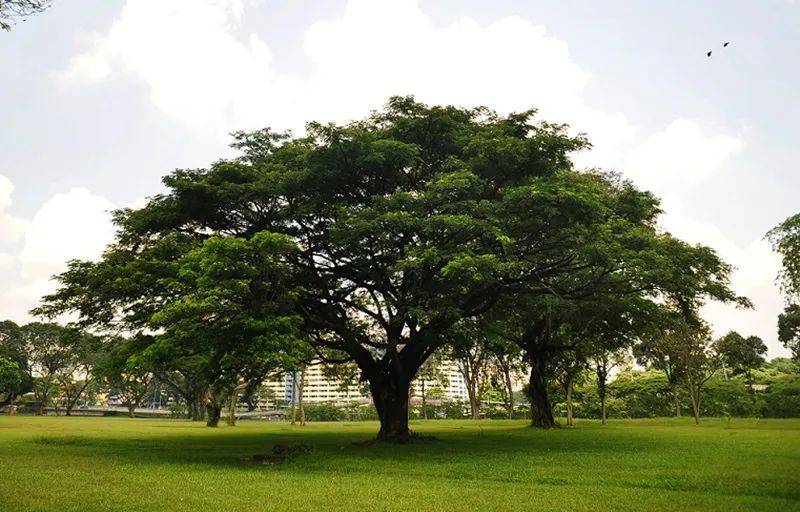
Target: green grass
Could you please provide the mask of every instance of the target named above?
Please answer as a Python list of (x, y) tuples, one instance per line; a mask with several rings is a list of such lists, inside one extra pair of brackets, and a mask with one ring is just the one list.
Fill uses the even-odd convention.
[[(687, 420), (619, 420), (604, 427), (595, 422), (579, 421), (574, 429), (539, 431), (511, 421), (435, 421), (414, 423), (415, 431), (436, 436), (435, 441), (403, 446), (358, 444), (374, 436), (375, 423), (311, 424), (304, 428), (281, 423), (242, 422), (235, 428), (206, 429), (201, 425), (182, 421), (0, 416), (0, 511), (143, 511), (325, 511), (440, 510), (444, 511), (619, 510), (800, 510), (800, 420), (707, 420), (697, 428)], [(268, 452), (275, 443), (304, 443), (313, 449), (276, 466), (251, 462), (252, 454)]]

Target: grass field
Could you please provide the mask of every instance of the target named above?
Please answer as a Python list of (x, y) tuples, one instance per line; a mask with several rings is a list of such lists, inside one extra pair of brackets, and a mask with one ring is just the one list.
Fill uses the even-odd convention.
[[(434, 435), (437, 440), (405, 446), (387, 446), (358, 443), (370, 439), (378, 427), (372, 423), (309, 424), (305, 429), (282, 423), (242, 423), (234, 428), (207, 429), (201, 425), (182, 421), (0, 416), (0, 511), (104, 511), (325, 511), (329, 510), (386, 511), (677, 510), (800, 510), (800, 420), (708, 420), (696, 428), (687, 420), (619, 420), (604, 427), (594, 422), (580, 421), (574, 429), (538, 431), (512, 421), (435, 421), (414, 423), (415, 431)], [(252, 454), (268, 452), (274, 444), (303, 443), (312, 449), (277, 465), (251, 462)]]

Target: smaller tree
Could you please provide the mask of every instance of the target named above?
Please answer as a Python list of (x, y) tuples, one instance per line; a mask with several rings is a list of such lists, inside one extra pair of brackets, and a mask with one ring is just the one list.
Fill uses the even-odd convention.
[[(0, 358), (0, 397), (14, 396), (14, 395), (22, 382), (22, 375), (18, 364), (15, 362), (5, 358)], [(9, 403), (9, 415), (12, 411), (11, 405)], [(9, 401), (5, 398), (1, 403)]]
[(726, 369), (730, 369), (734, 375), (743, 375), (751, 394), (755, 400), (753, 371), (762, 367), (765, 362), (765, 355), (767, 351), (767, 347), (761, 338), (754, 336), (744, 337), (735, 331), (731, 331), (714, 342), (714, 349), (720, 358), (720, 362)]
[(720, 367), (720, 357), (713, 351), (708, 328), (705, 324), (694, 326), (686, 324), (674, 334), (683, 341), (676, 352), (676, 357), (683, 370), (683, 378), (691, 399), (695, 423), (699, 424), (702, 393), (704, 386)]
[(613, 351), (600, 349), (592, 358), (591, 364), (595, 373), (597, 382), (598, 396), (601, 406), (601, 422), (604, 426), (607, 421), (607, 401), (608, 381), (610, 374), (614, 369), (627, 361), (629, 356), (627, 347)]
[(117, 340), (112, 344), (112, 348), (99, 359), (94, 369), (95, 376), (107, 387), (109, 391), (117, 396), (120, 401), (128, 410), (129, 417), (134, 418), (135, 409), (141, 406), (148, 396), (153, 379), (153, 373), (146, 367), (143, 359), (137, 357), (137, 353), (146, 345), (147, 341), (137, 338)]
[(573, 401), (573, 392), (574, 386), (587, 364), (585, 357), (576, 350), (561, 352), (558, 364), (559, 368), (556, 380), (564, 391), (566, 407), (566, 424), (570, 427), (574, 426), (573, 421), (574, 414)]
[(420, 368), (417, 374), (416, 381), (418, 385), (418, 391), (421, 398), (421, 406), (423, 419), (428, 419), (427, 403), (427, 399), (431, 397), (432, 393), (435, 394), (437, 389), (440, 390), (448, 385), (449, 379), (447, 375), (442, 370), (443, 361), (441, 357), (438, 353), (434, 353)]
[(60, 403), (64, 408), (67, 416), (71, 415), (73, 409), (95, 378), (93, 369), (104, 348), (102, 338), (77, 330), (70, 330), (65, 333), (64, 340), (69, 349), (68, 359), (63, 368), (55, 374), (55, 379), (59, 387), (59, 395)]
[(800, 360), (800, 305), (796, 304), (789, 304), (778, 317), (778, 335), (779, 339), (787, 348), (791, 350), (795, 359)]
[(455, 362), (464, 380), (467, 390), (471, 415), (472, 419), (478, 419), (480, 410), (479, 383), (490, 357), (491, 353), (485, 327), (475, 320), (463, 320), (452, 328), (450, 332), (451, 350), (450, 355)]
[(502, 384), (495, 386), (502, 390), (502, 396), (508, 415), (508, 419), (513, 419), (515, 414), (514, 389), (514, 382), (518, 381), (526, 374), (527, 370), (520, 347), (502, 336), (491, 331), (489, 344), (490, 360), (488, 367), (489, 377)]

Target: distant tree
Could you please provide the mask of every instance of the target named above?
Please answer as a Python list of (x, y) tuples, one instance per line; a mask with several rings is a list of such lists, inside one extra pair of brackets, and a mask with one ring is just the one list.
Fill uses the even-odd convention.
[(491, 352), (490, 341), (487, 335), (486, 326), (474, 320), (464, 320), (452, 327), (449, 334), (450, 344), (450, 357), (454, 360), (466, 386), (469, 402), (470, 412), (472, 419), (478, 419), (480, 414), (480, 407), (479, 384), (490, 358)]
[(116, 342), (110, 345), (110, 349), (99, 358), (94, 368), (94, 373), (110, 393), (116, 396), (119, 400), (128, 410), (129, 417), (133, 418), (136, 408), (142, 406), (148, 396), (153, 379), (153, 373), (143, 365), (142, 360), (135, 357), (142, 348), (147, 346), (148, 342), (140, 338), (118, 339)]
[(53, 0), (0, 0), (0, 29), (7, 31), (11, 29), (13, 23), (17, 20), (21, 19), (25, 22), (28, 16), (39, 13), (47, 9)]
[(779, 339), (785, 346), (791, 350), (795, 359), (800, 360), (800, 305), (796, 304), (791, 304), (785, 307), (784, 312), (779, 315), (778, 320), (778, 335)]
[(720, 359), (713, 350), (708, 327), (702, 324), (694, 326), (687, 324), (673, 332), (672, 336), (680, 339), (676, 355), (679, 364), (682, 368), (683, 379), (689, 392), (692, 404), (695, 423), (699, 424), (700, 417), (702, 393), (705, 385), (718, 370), (720, 366)]
[(25, 349), (19, 326), (13, 322), (9, 321), (4, 321), (0, 323), (0, 357), (15, 363), (20, 373), (20, 381), (19, 385), (8, 389), (4, 394), (0, 392), (0, 405), (11, 404), (18, 395), (28, 392), (32, 389), (33, 378), (31, 374), (25, 371), (29, 368), (27, 353)]
[[(10, 403), (7, 397), (14, 395), (22, 382), (22, 373), (17, 362), (4, 358), (0, 357), (0, 397), (6, 397), (0, 403)], [(11, 413), (11, 407), (9, 404), (9, 413)]]
[(494, 332), (490, 332), (490, 362), (489, 367), (490, 373), (497, 381), (501, 383), (498, 387), (503, 390), (502, 394), (509, 419), (513, 419), (515, 414), (514, 389), (514, 382), (521, 378), (528, 370), (518, 345), (498, 335)]
[(800, 305), (798, 301), (800, 297), (800, 213), (788, 218), (767, 233), (766, 237), (772, 244), (775, 251), (780, 255), (782, 262), (782, 269), (779, 274), (778, 278), (787, 303), (783, 313), (778, 316), (778, 335), (781, 342), (792, 351), (795, 358), (800, 360)]
[(587, 360), (585, 356), (579, 353), (579, 349), (575, 349), (562, 352), (557, 360), (559, 368), (556, 373), (556, 379), (563, 389), (565, 398), (566, 408), (566, 424), (570, 427), (574, 426), (573, 420), (574, 416), (573, 397), (574, 386), (587, 366)]
[(440, 354), (436, 353), (429, 358), (419, 369), (416, 379), (419, 395), (421, 399), (421, 406), (423, 419), (428, 419), (427, 401), (431, 394), (436, 394), (437, 390), (441, 390), (449, 384), (449, 378), (442, 369), (443, 360)]
[(81, 331), (71, 330), (68, 335), (69, 354), (67, 361), (62, 369), (56, 373), (56, 381), (59, 387), (59, 405), (64, 407), (66, 415), (70, 416), (75, 406), (95, 379), (94, 366), (103, 353), (104, 345), (102, 338)]
[(628, 353), (629, 349), (625, 347), (614, 351), (599, 349), (591, 358), (590, 364), (594, 371), (596, 377), (597, 387), (601, 408), (601, 423), (605, 426), (607, 419), (607, 404), (608, 382), (611, 371), (615, 368), (626, 362), (629, 356)]
[(789, 301), (800, 297), (800, 213), (788, 218), (767, 233), (767, 238), (772, 244), (774, 249), (780, 256), (782, 260), (782, 269), (779, 275), (781, 286), (784, 293)]
[(72, 370), (75, 357), (71, 344), (78, 336), (75, 331), (56, 324), (35, 322), (20, 327), (21, 345), (27, 354), (28, 368), (23, 370), (32, 377), (34, 397), (37, 415), (43, 415), (46, 407), (50, 405), (54, 397), (59, 391), (58, 378)]
[(658, 324), (646, 335), (642, 337), (640, 343), (634, 347), (634, 352), (639, 363), (661, 371), (665, 374), (674, 405), (675, 417), (681, 417), (681, 385), (683, 381), (685, 369), (682, 364), (680, 354), (685, 342), (684, 334), (687, 327), (684, 320), (674, 313), (665, 311), (662, 322)]
[(714, 349), (719, 356), (721, 364), (727, 369), (731, 370), (734, 375), (743, 375), (750, 392), (754, 395), (753, 371), (763, 366), (765, 362), (765, 355), (767, 351), (767, 347), (761, 338), (754, 336), (744, 337), (735, 331), (731, 331), (714, 342)]

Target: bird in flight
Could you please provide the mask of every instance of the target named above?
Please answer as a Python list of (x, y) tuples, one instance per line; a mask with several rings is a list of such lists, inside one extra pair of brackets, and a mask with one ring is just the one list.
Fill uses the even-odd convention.
[(725, 42), (723, 45), (723, 47), (727, 47), (730, 43), (729, 42)]
[(712, 51), (708, 51), (707, 53), (707, 57), (711, 57), (712, 53)]

